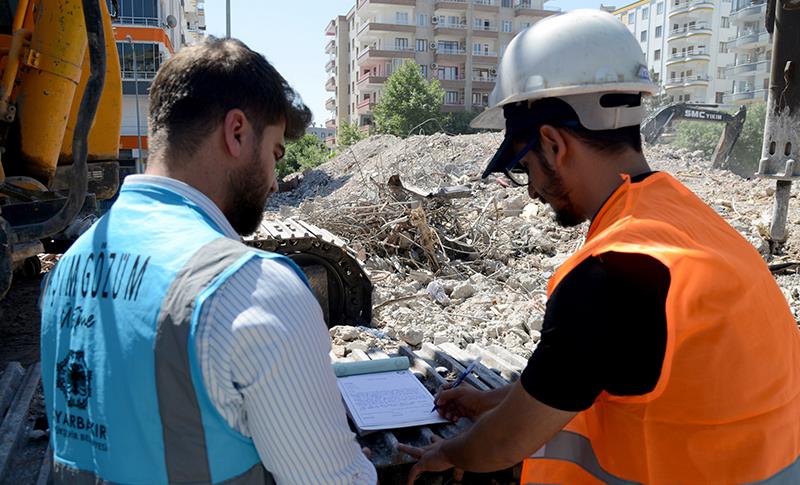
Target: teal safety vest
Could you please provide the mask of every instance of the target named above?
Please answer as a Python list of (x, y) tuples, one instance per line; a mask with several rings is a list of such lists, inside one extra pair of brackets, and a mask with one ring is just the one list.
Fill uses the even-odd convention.
[(303, 273), (285, 257), (256, 250), (228, 238), (195, 203), (169, 190), (153, 184), (126, 184), (111, 209), (69, 249), (43, 283), (41, 344), (43, 385), (50, 427), (56, 481), (66, 483), (199, 483), (271, 483), (273, 477), (263, 468), (252, 440), (231, 428), (209, 400), (195, 352), (194, 338), (202, 306), (220, 285), (251, 258), (282, 258), (305, 281)]

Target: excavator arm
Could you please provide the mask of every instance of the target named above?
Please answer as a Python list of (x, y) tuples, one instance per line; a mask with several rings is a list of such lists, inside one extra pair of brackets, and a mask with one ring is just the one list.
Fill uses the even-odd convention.
[(644, 141), (649, 144), (654, 144), (673, 120), (682, 119), (696, 121), (718, 122), (725, 123), (725, 127), (712, 157), (714, 168), (721, 168), (727, 165), (730, 154), (736, 142), (742, 131), (746, 117), (746, 107), (742, 105), (736, 113), (732, 114), (714, 109), (718, 105), (710, 104), (698, 104), (676, 103), (663, 108), (646, 119), (643, 123), (641, 129)]

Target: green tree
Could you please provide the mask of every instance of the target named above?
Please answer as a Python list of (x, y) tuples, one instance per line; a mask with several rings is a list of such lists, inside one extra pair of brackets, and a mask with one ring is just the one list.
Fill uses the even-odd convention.
[(279, 179), (284, 177), (289, 174), (318, 166), (329, 159), (331, 152), (321, 143), (317, 137), (311, 134), (306, 134), (297, 140), (288, 142), (286, 146), (286, 152), (284, 156), (276, 165), (277, 175)]
[(472, 134), (477, 132), (477, 130), (469, 126), (470, 122), (477, 116), (477, 113), (464, 111), (462, 112), (450, 113), (445, 118), (443, 126), (445, 131), (452, 134)]
[(358, 127), (355, 123), (345, 123), (338, 128), (337, 133), (337, 146), (344, 147), (350, 146), (365, 138), (366, 136)]
[(421, 74), (419, 65), (409, 59), (401, 65), (386, 81), (383, 93), (374, 110), (374, 115), (376, 130), (380, 133), (387, 133), (402, 137), (406, 137), (412, 129), (429, 119), (436, 119), (440, 124), (431, 122), (425, 124), (417, 129), (425, 133), (432, 133), (438, 131), (443, 117), (441, 112), (444, 96), (444, 91), (441, 87), (438, 80), (427, 81)]

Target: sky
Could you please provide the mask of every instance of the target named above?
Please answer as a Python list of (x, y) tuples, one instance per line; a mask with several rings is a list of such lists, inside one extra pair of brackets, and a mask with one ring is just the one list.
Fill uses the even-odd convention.
[[(322, 126), (330, 114), (324, 107), (325, 102), (332, 94), (325, 90), (324, 85), (328, 77), (323, 67), (330, 57), (324, 53), (324, 47), (330, 38), (324, 35), (324, 30), (329, 21), (338, 15), (345, 15), (357, 0), (231, 0), (231, 36), (243, 41), (252, 49), (262, 53), (300, 94), (314, 114), (314, 121), (317, 126)], [(206, 33), (220, 37), (225, 37), (225, 0), (205, 0)], [(581, 8), (598, 8), (602, 2), (594, 0), (551, 0), (546, 3), (547, 8), (560, 8), (565, 11)], [(614, 2), (606, 0), (605, 5), (623, 6), (631, 2)]]

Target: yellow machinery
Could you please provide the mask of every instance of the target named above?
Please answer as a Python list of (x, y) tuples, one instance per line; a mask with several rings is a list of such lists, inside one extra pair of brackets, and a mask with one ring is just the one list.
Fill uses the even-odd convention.
[(38, 267), (37, 254), (45, 251), (60, 252), (56, 246), (65, 246), (91, 222), (96, 211), (96, 200), (111, 198), (118, 189), (118, 149), (122, 107), (122, 93), (119, 62), (108, 10), (103, 0), (18, 0), (14, 9), (10, 0), (0, 0), (0, 48), (2, 75), (0, 79), (0, 272), (0, 299), (10, 287), (13, 271), (26, 263)]

